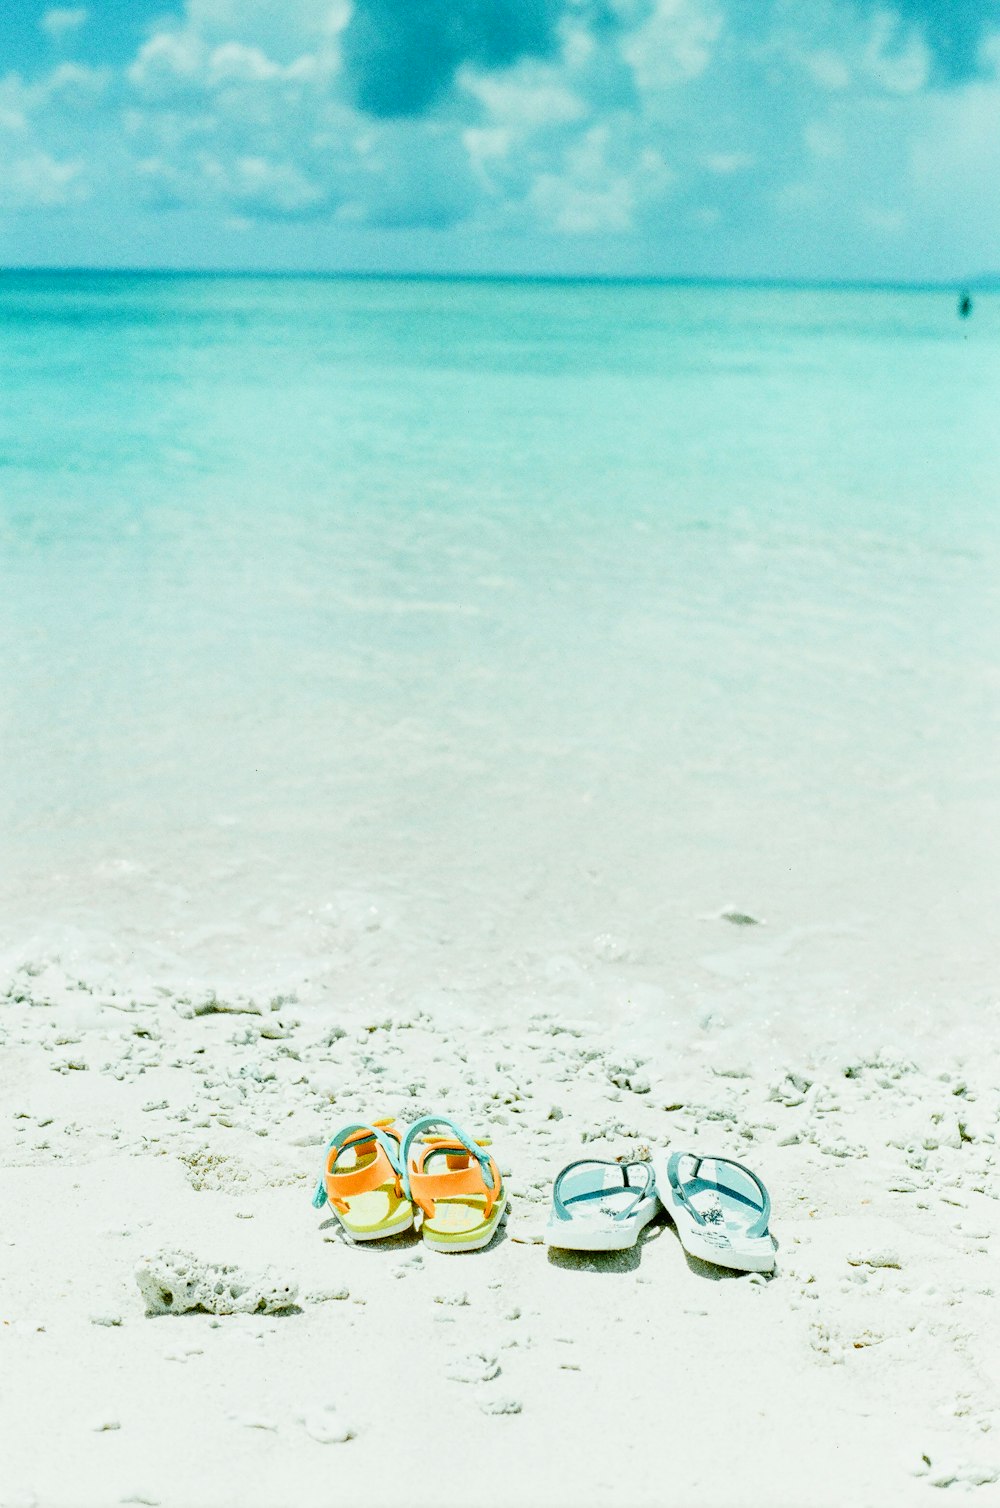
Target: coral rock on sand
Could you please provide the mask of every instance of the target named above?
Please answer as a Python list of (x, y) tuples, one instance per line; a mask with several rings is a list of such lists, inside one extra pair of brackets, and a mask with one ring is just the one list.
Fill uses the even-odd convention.
[(848, 1253), (847, 1260), (850, 1265), (857, 1267), (862, 1267), (892, 1269), (900, 1269), (903, 1264), (900, 1256), (894, 1248), (887, 1248), (861, 1249), (854, 1250)]
[(499, 1416), (520, 1414), (522, 1410), (522, 1406), (519, 1400), (505, 1396), (495, 1397), (489, 1396), (482, 1399), (479, 1405), (482, 1412), (486, 1414)]
[(198, 1310), (218, 1315), (241, 1313), (279, 1313), (294, 1306), (298, 1295), (298, 1283), (279, 1279), (269, 1270), (257, 1275), (249, 1275), (237, 1267), (204, 1262), (188, 1253), (170, 1250), (162, 1250), (142, 1261), (136, 1271), (136, 1278), (148, 1315), (178, 1314)]

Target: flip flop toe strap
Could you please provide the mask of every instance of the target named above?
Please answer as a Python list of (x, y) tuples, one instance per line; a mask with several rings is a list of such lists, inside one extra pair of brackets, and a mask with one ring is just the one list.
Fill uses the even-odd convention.
[[(557, 1176), (553, 1185), (553, 1208), (557, 1218), (569, 1221), (578, 1213), (569, 1206), (580, 1206), (618, 1191), (614, 1185), (608, 1185), (563, 1197), (562, 1191), (567, 1176), (584, 1167), (612, 1168), (621, 1173), (623, 1189), (634, 1189), (633, 1198), (616, 1209), (601, 1212), (618, 1221), (626, 1219), (632, 1213), (642, 1200), (652, 1194), (654, 1189), (654, 1173), (651, 1163), (637, 1161), (625, 1162), (597, 1159), (580, 1159), (564, 1167)], [(642, 1171), (642, 1183), (637, 1187), (629, 1180), (629, 1170), (635, 1168)]]
[(685, 1183), (681, 1181), (680, 1166), (683, 1160), (690, 1159), (695, 1164), (687, 1183), (697, 1179), (702, 1163), (707, 1162), (734, 1168), (751, 1181), (761, 1195), (761, 1206), (757, 1205), (744, 1194), (728, 1186), (720, 1185), (729, 1197), (738, 1201), (756, 1212), (756, 1219), (746, 1229), (744, 1234), (748, 1238), (762, 1237), (767, 1233), (771, 1210), (770, 1196), (764, 1184), (752, 1170), (732, 1159), (714, 1155), (700, 1155), (688, 1152), (672, 1153), (667, 1164), (667, 1177), (672, 1191), (698, 1226), (711, 1231), (711, 1224), (690, 1200)]

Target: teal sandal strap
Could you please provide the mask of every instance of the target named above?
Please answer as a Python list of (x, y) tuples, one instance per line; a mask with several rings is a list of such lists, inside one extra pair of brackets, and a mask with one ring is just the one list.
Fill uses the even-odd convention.
[(400, 1156), (398, 1143), (379, 1128), (362, 1123), (352, 1123), (338, 1130), (327, 1144), (324, 1152), (323, 1171), (319, 1179), (312, 1200), (313, 1207), (322, 1210), (328, 1199), (325, 1181), (326, 1171), (330, 1152), (335, 1149), (340, 1150), (352, 1136), (361, 1131), (370, 1133), (352, 1144), (357, 1147), (362, 1147), (375, 1140), (385, 1153), (396, 1175), (400, 1175)]
[[(641, 1201), (654, 1192), (654, 1173), (651, 1163), (638, 1161), (624, 1162), (591, 1158), (577, 1160), (565, 1166), (556, 1177), (553, 1186), (553, 1209), (558, 1219), (570, 1220), (574, 1217), (568, 1206), (606, 1196), (609, 1191), (606, 1187), (562, 1198), (560, 1191), (566, 1177), (579, 1168), (588, 1166), (611, 1167), (621, 1172), (623, 1188), (634, 1190), (634, 1197), (619, 1210), (609, 1212), (612, 1219), (621, 1220), (630, 1215)], [(628, 1171), (632, 1168), (641, 1168), (644, 1174), (644, 1183), (637, 1188), (629, 1182)]]
[(488, 1151), (479, 1145), (451, 1120), (443, 1116), (429, 1115), (420, 1118), (409, 1126), (403, 1138), (400, 1154), (402, 1185), (407, 1198), (412, 1198), (409, 1180), (409, 1156), (412, 1145), (424, 1131), (434, 1128), (447, 1128), (454, 1138), (455, 1143), (478, 1161), (487, 1187), (493, 1187), (493, 1176), (490, 1166), (490, 1157)]
[[(679, 1172), (681, 1161), (686, 1158), (692, 1158), (695, 1166), (690, 1180), (696, 1180), (703, 1162), (708, 1161), (732, 1167), (744, 1174), (755, 1186), (761, 1195), (762, 1205), (755, 1220), (746, 1230), (745, 1235), (751, 1238), (763, 1236), (767, 1233), (771, 1211), (771, 1200), (765, 1185), (752, 1170), (732, 1159), (715, 1155), (701, 1155), (689, 1152), (679, 1152), (671, 1155), (667, 1164), (667, 1175), (670, 1187), (699, 1227), (709, 1224), (704, 1217), (691, 1203)], [(723, 1185), (715, 1185), (724, 1190), (728, 1196), (747, 1205), (750, 1209), (758, 1210), (758, 1206), (738, 1191)]]

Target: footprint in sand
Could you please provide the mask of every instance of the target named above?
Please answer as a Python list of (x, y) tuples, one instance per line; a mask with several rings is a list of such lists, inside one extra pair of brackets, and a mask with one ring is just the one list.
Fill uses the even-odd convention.
[(459, 1382), (473, 1384), (491, 1381), (499, 1375), (501, 1370), (499, 1360), (494, 1354), (474, 1352), (450, 1362), (445, 1374), (449, 1379)]
[(335, 1404), (328, 1404), (310, 1410), (299, 1417), (306, 1431), (313, 1439), (322, 1444), (335, 1443), (344, 1443), (353, 1438), (355, 1433), (351, 1426), (338, 1411)]

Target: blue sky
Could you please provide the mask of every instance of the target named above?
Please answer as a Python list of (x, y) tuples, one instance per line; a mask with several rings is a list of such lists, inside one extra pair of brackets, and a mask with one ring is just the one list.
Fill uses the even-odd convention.
[(0, 17), (0, 262), (7, 265), (109, 265), (949, 280), (1000, 266), (1000, 0), (342, 0), (91, 0), (52, 7), (32, 0), (9, 0)]

